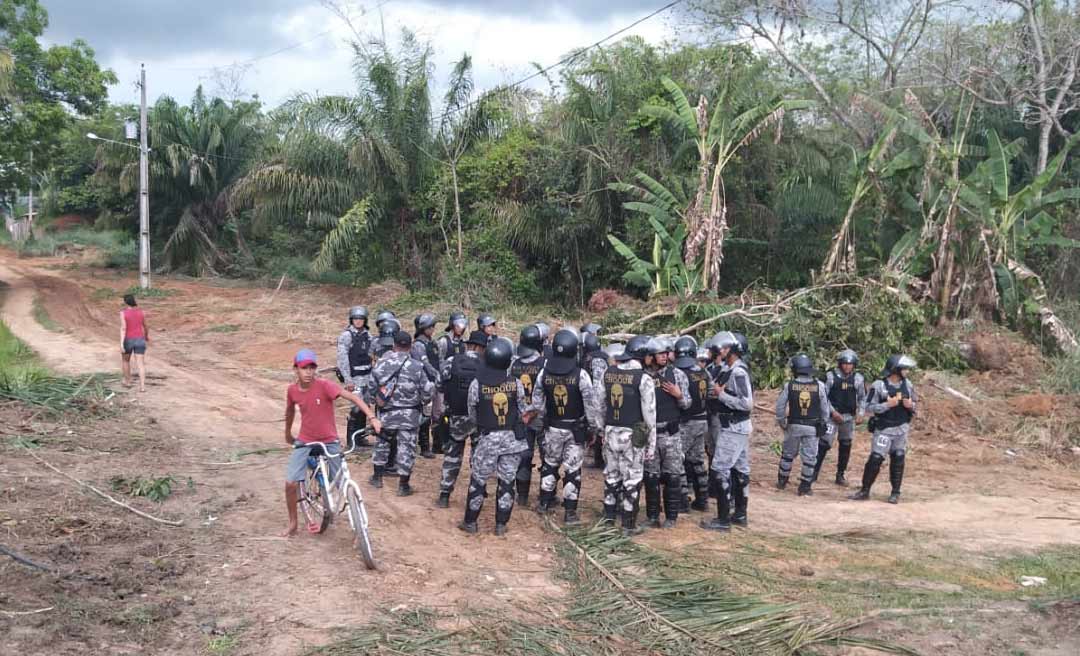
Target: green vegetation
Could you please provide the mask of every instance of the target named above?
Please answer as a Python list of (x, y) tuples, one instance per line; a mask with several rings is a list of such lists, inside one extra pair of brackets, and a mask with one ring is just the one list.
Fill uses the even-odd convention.
[(105, 382), (112, 377), (97, 374), (79, 378), (71, 378), (53, 375), (42, 366), (30, 348), (12, 334), (6, 324), (0, 321), (0, 400), (14, 400), (33, 406), (43, 412), (54, 413), (85, 411), (94, 407), (96, 401), (105, 396)]
[(137, 263), (137, 244), (130, 236), (118, 231), (97, 231), (86, 228), (81, 228), (57, 233), (48, 233), (41, 237), (34, 237), (15, 245), (17, 252), (23, 256), (41, 256), (50, 257), (71, 246), (97, 249), (100, 253), (102, 265), (118, 268), (126, 268)]
[(232, 333), (238, 331), (240, 328), (240, 326), (233, 324), (218, 324), (220, 325), (215, 325), (208, 328), (208, 332), (219, 333)]
[(131, 477), (114, 476), (109, 481), (113, 491), (136, 497), (145, 497), (156, 502), (162, 502), (171, 495), (176, 482), (174, 478), (169, 476), (155, 478)]
[(34, 318), (41, 326), (50, 331), (55, 332), (64, 332), (63, 327), (58, 324), (52, 319), (47, 310), (40, 295), (36, 295), (33, 302), (32, 311)]

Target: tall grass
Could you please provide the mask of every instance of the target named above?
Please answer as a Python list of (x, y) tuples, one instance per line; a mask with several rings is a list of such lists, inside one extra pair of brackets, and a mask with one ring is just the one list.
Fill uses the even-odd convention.
[(47, 234), (15, 244), (16, 252), (25, 257), (50, 257), (56, 255), (64, 246), (73, 245), (96, 248), (101, 252), (101, 263), (106, 266), (117, 268), (132, 268), (137, 265), (137, 244), (131, 236), (121, 231), (96, 231), (85, 227), (72, 230)]
[(13, 334), (5, 323), (0, 322), (0, 399), (17, 401), (49, 413), (57, 413), (75, 409), (92, 409), (98, 400), (104, 396), (106, 389), (103, 383), (110, 377), (98, 374), (74, 378), (54, 375), (44, 367), (30, 348)]

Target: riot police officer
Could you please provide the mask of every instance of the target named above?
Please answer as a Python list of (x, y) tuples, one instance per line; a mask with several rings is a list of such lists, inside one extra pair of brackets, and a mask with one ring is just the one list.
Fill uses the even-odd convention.
[[(669, 356), (675, 346), (672, 339), (665, 337), (656, 337), (649, 341), (648, 348), (651, 361), (646, 363), (646, 371), (652, 376), (656, 389), (656, 424), (657, 444), (656, 457), (645, 464), (644, 482), (646, 499), (646, 513), (650, 526), (657, 528), (673, 528), (682, 509), (682, 478), (684, 470), (684, 461), (680, 431), (682, 414), (692, 403), (688, 379), (685, 373), (669, 363)], [(665, 516), (664, 524), (660, 523), (661, 500)]]
[[(683, 506), (704, 512), (708, 508), (707, 487), (707, 470), (705, 464), (705, 445), (708, 428), (706, 404), (710, 382), (709, 375), (697, 362), (697, 344), (693, 337), (684, 336), (675, 341), (675, 364), (688, 378), (691, 402), (689, 407), (682, 411), (680, 432), (683, 454), (684, 477), (682, 481), (682, 492)], [(691, 489), (694, 493), (694, 502), (689, 504), (688, 499)]]
[(910, 432), (910, 423), (916, 412), (917, 400), (914, 387), (908, 377), (909, 371), (916, 366), (915, 360), (906, 355), (895, 354), (889, 357), (880, 379), (875, 381), (868, 396), (867, 410), (874, 415), (869, 427), (873, 434), (871, 453), (864, 469), (861, 489), (849, 498), (856, 500), (867, 500), (870, 496), (870, 491), (886, 455), (888, 455), (891, 490), (888, 502), (894, 504), (899, 502), (906, 458), (906, 448)]
[[(535, 325), (527, 325), (520, 333), (517, 357), (510, 367), (511, 375), (521, 382), (525, 392), (527, 400), (531, 403), (533, 391), (543, 369), (546, 360), (541, 353), (543, 343), (539, 328)], [(537, 412), (530, 422), (522, 423), (522, 429), (527, 447), (522, 450), (519, 466), (516, 475), (517, 503), (526, 508), (529, 501), (534, 455), (543, 433), (543, 419)]]
[[(372, 339), (368, 327), (368, 309), (364, 306), (355, 306), (349, 309), (348, 318), (349, 323), (338, 337), (336, 351), (336, 362), (338, 374), (347, 391), (356, 391), (362, 398), (372, 369), (371, 346)], [(365, 427), (366, 417), (354, 406), (350, 411), (347, 423), (347, 448), (351, 448), (358, 437), (357, 433)], [(358, 446), (368, 446), (367, 439), (360, 438)]]
[(477, 427), (479, 436), (470, 461), (470, 482), (464, 517), (458, 528), (468, 533), (477, 533), (477, 524), (487, 492), (487, 480), (494, 474), (497, 478), (495, 535), (505, 535), (514, 504), (514, 481), (521, 458), (520, 451), (525, 447), (519, 425), (531, 418), (525, 391), (521, 381), (507, 373), (511, 360), (513, 346), (507, 339), (493, 336), (485, 347), (482, 366), (478, 369), (475, 379), (470, 383), (467, 396), (468, 416)]
[(818, 442), (831, 432), (828, 420), (832, 413), (825, 384), (814, 378), (814, 367), (810, 357), (801, 353), (791, 358), (790, 367), (794, 377), (785, 383), (776, 402), (775, 411), (777, 423), (785, 433), (778, 470), (777, 488), (783, 490), (787, 485), (795, 456), (799, 454), (801, 461), (801, 472), (798, 496), (812, 496), (812, 486), (818, 450)]
[(708, 522), (702, 522), (702, 527), (711, 530), (728, 531), (732, 523), (746, 527), (748, 523), (747, 507), (750, 476), (749, 445), (752, 428), (751, 413), (753, 406), (752, 382), (748, 368), (740, 356), (745, 348), (730, 331), (721, 331), (711, 339), (710, 347), (717, 353), (717, 363), (713, 370), (715, 377), (710, 393), (714, 409), (711, 427), (713, 432), (714, 451), (710, 467), (710, 496), (717, 498), (717, 517)]
[(479, 330), (489, 338), (496, 336), (498, 328), (497, 321), (493, 315), (487, 313), (483, 313), (477, 319), (477, 325)]
[[(435, 329), (436, 317), (430, 313), (422, 313), (414, 318), (414, 339), (410, 356), (422, 363), (426, 374), (433, 385), (437, 384), (439, 376), (439, 350), (432, 338)], [(430, 445), (432, 430), (432, 410), (433, 402), (431, 406), (425, 408), (422, 422), (419, 429), (418, 443), (421, 456), (428, 459), (435, 458)]]
[(468, 390), (477, 373), (480, 363), (480, 353), (484, 352), (489, 337), (480, 331), (473, 331), (466, 342), (467, 352), (450, 358), (444, 365), (440, 379), (443, 390), (449, 421), (449, 438), (446, 445), (440, 485), (440, 495), (436, 503), (438, 507), (445, 508), (449, 507), (449, 500), (459, 475), (464, 454), (466, 440), (471, 438), (475, 449), (475, 424), (468, 415)]
[[(587, 331), (582, 331), (582, 344), (583, 348), (582, 367), (589, 373), (594, 385), (597, 389), (598, 398), (602, 393), (601, 386), (604, 373), (609, 365), (608, 355), (602, 348), (597, 334), (600, 327), (596, 324), (588, 324), (583, 328), (595, 328), (597, 332)], [(597, 431), (588, 439), (592, 449), (592, 467), (603, 469), (602, 432)]]
[(838, 486), (847, 486), (845, 474), (849, 461), (854, 434), (854, 426), (856, 419), (865, 413), (866, 391), (864, 376), (855, 370), (859, 361), (856, 353), (850, 349), (846, 349), (837, 356), (837, 367), (827, 373), (826, 384), (830, 404), (832, 408), (831, 418), (836, 430), (819, 443), (818, 457), (814, 475), (815, 483), (825, 458), (832, 445), (831, 440), (832, 435), (836, 436), (838, 443), (837, 471), (835, 481)]
[[(467, 327), (467, 318), (465, 314), (459, 311), (451, 313), (443, 335), (437, 340), (440, 376), (442, 372), (442, 364), (447, 363), (452, 356), (465, 353), (466, 349), (464, 332)], [(442, 454), (446, 443), (449, 439), (449, 417), (446, 411), (444, 395), (439, 384), (433, 403), (432, 412), (432, 452), (438, 454)]]

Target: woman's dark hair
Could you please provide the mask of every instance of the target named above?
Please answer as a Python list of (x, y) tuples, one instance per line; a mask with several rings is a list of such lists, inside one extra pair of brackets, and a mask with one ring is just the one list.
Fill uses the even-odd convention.
[(136, 307), (137, 305), (134, 294), (127, 294), (122, 298), (125, 304), (132, 307)]

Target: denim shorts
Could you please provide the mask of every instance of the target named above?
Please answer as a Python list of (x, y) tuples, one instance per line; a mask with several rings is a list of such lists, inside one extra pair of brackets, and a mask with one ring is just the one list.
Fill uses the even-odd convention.
[(124, 354), (145, 354), (147, 346), (145, 338), (132, 338), (123, 340), (123, 350)]
[[(331, 455), (339, 454), (341, 450), (339, 441), (327, 443), (311, 443), (307, 445), (293, 447), (291, 451), (287, 466), (286, 482), (297, 482), (306, 480), (308, 468), (308, 456), (321, 454), (320, 446), (325, 446), (327, 453)], [(335, 476), (340, 464), (340, 458), (330, 458), (328, 464), (331, 481)], [(297, 440), (298, 445), (303, 444)]]

